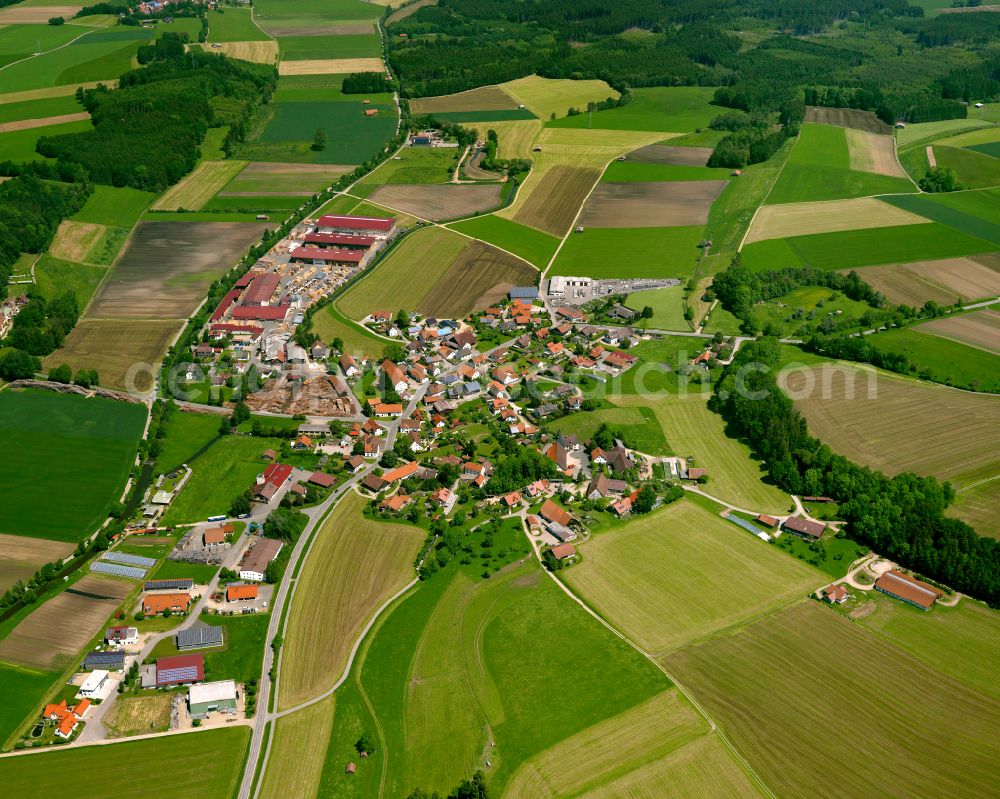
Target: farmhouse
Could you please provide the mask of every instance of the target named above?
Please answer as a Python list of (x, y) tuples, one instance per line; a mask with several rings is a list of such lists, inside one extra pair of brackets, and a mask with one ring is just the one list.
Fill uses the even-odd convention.
[(385, 382), (387, 388), (391, 388), (398, 393), (405, 391), (409, 384), (407, 379), (402, 369), (396, 364), (386, 358), (380, 366)]
[(552, 547), (550, 551), (554, 558), (560, 561), (573, 558), (576, 554), (576, 549), (572, 544), (564, 543)]
[(255, 495), (259, 500), (267, 502), (271, 500), (283, 484), (290, 479), (292, 472), (292, 467), (286, 464), (272, 463), (257, 478), (255, 488)]
[(138, 643), (138, 631), (136, 627), (118, 626), (114, 626), (106, 629), (105, 639), (106, 643), (121, 646), (130, 645)]
[(155, 665), (155, 686), (158, 688), (198, 683), (204, 681), (204, 656), (200, 654), (187, 654), (160, 658)]
[(875, 589), (885, 594), (925, 610), (929, 610), (944, 593), (940, 590), (925, 582), (918, 580), (911, 576), (894, 569), (888, 571), (881, 575), (874, 585)]
[(381, 505), (381, 509), (396, 513), (400, 511), (412, 503), (413, 497), (408, 495), (400, 494), (396, 494), (385, 500)]
[(211, 712), (235, 713), (237, 708), (237, 689), (235, 681), (231, 680), (213, 682), (193, 685), (188, 689), (188, 704), (192, 718), (204, 718)]
[(824, 598), (827, 602), (841, 604), (847, 601), (849, 594), (843, 585), (836, 584), (832, 584), (823, 589)]
[(61, 738), (69, 738), (90, 707), (90, 699), (83, 699), (76, 705), (72, 707), (68, 706), (64, 698), (59, 704), (47, 704), (42, 713), (43, 718), (58, 722), (54, 734)]
[(149, 616), (167, 612), (186, 612), (190, 604), (191, 598), (187, 592), (177, 592), (179, 593), (149, 594), (142, 600), (142, 612)]
[(203, 540), (203, 546), (208, 547), (225, 543), (227, 536), (231, 535), (235, 532), (235, 528), (230, 524), (205, 529), (202, 534)]
[[(337, 481), (332, 475), (322, 472), (312, 472), (307, 479), (309, 483), (325, 488), (331, 487)], [(361, 465), (363, 466), (363, 460), (359, 459)]]
[(395, 469), (389, 471), (383, 474), (382, 479), (385, 483), (390, 484), (406, 479), (416, 474), (419, 468), (419, 464), (415, 461), (411, 461)]
[(809, 538), (814, 540), (818, 540), (826, 530), (826, 526), (822, 523), (793, 516), (786, 519), (781, 529), (803, 538)]
[(365, 488), (373, 493), (377, 493), (384, 489), (389, 484), (379, 476), (373, 474), (369, 474), (362, 480), (362, 484)]
[(593, 500), (605, 498), (611, 495), (619, 495), (624, 494), (627, 490), (627, 484), (621, 480), (608, 478), (606, 474), (600, 473), (593, 477), (588, 486), (586, 493), (587, 498)]
[(556, 504), (553, 500), (549, 499), (542, 506), (539, 512), (546, 524), (550, 533), (560, 541), (564, 542), (575, 539), (577, 535), (568, 528), (572, 521), (572, 517), (567, 511)]
[(239, 567), (239, 577), (244, 580), (263, 581), (267, 567), (277, 556), (282, 547), (282, 542), (274, 539), (261, 538), (253, 545), (244, 557), (243, 562)]

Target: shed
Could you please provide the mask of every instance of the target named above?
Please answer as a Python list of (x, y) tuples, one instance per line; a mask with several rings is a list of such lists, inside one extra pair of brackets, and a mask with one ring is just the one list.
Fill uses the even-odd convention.
[(179, 630), (176, 636), (177, 649), (180, 651), (208, 647), (221, 646), (223, 642), (223, 628), (219, 626), (212, 626), (198, 623), (189, 628)]
[(204, 718), (209, 712), (235, 712), (237, 708), (237, 690), (235, 681), (231, 680), (219, 681), (193, 685), (188, 690), (188, 701), (192, 718)]

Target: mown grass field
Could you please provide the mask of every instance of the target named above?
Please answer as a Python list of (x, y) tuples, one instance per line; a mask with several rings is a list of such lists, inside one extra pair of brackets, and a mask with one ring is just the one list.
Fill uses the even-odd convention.
[(985, 126), (990, 123), (982, 120), (959, 118), (925, 123), (908, 124), (905, 128), (895, 130), (895, 137), (900, 148), (914, 144), (918, 142), (944, 137), (955, 132)]
[(172, 697), (169, 693), (162, 693), (151, 696), (133, 697), (118, 697), (112, 710), (102, 722), (112, 738), (166, 731), (169, 727), (170, 721)]
[[(730, 740), (777, 796), (801, 796), (832, 792), (847, 797), (928, 795), (982, 797), (991, 796), (997, 726), (1000, 721), (1000, 701), (963, 685), (876, 636), (814, 602), (804, 602), (724, 636), (675, 652), (664, 661), (712, 717), (724, 727)], [(817, 718), (848, 726), (850, 735), (815, 735)], [(868, 682), (871, 674), (889, 675), (873, 693)], [(822, 678), (808, 675), (822, 663)]]
[[(0, 663), (0, 680), (4, 687), (6, 700), (0, 706), (0, 745), (12, 744), (9, 739), (35, 709), (56, 678), (56, 672), (37, 669), (31, 669)], [(3, 764), (12, 762), (8, 759), (0, 761), (0, 773), (3, 773)]]
[(1000, 314), (989, 309), (954, 315), (918, 325), (917, 329), (921, 332), (928, 333), (953, 341), (968, 345), (1000, 356)]
[(266, 40), (270, 38), (253, 22), (252, 11), (247, 8), (239, 8), (227, 7), (221, 11), (215, 10), (206, 12), (209, 29), (208, 42), (244, 42)]
[(518, 102), (500, 87), (495, 85), (481, 87), (447, 95), (410, 99), (410, 111), (418, 115), (426, 114), (457, 113), (465, 113), (479, 111), (518, 111)]
[(87, 120), (81, 120), (62, 123), (39, 128), (30, 128), (22, 130), (4, 132), (0, 133), (0, 152), (6, 158), (16, 162), (39, 161), (51, 160), (44, 157), (36, 152), (36, 143), (41, 136), (50, 136), (83, 131), (91, 128), (91, 123)]
[[(608, 621), (655, 657), (736, 624), (740, 624), (806, 594), (824, 579), (821, 574), (691, 501), (682, 500), (644, 517), (639, 517), (610, 532), (597, 535), (581, 547), (582, 563), (564, 572), (566, 582)], [(726, 589), (736, 580), (742, 587), (737, 593)]]
[(331, 343), (335, 338), (339, 338), (344, 342), (345, 351), (355, 356), (360, 355), (371, 358), (377, 357), (389, 342), (370, 333), (360, 326), (349, 320), (339, 312), (334, 304), (330, 302), (312, 316), (312, 329), (325, 343)]
[(504, 218), (490, 214), (452, 224), (451, 228), (467, 235), (509, 251), (523, 258), (542, 270), (548, 264), (558, 245), (558, 239), (546, 233)]
[(700, 251), (697, 246), (703, 235), (702, 226), (681, 226), (665, 228), (588, 228), (581, 234), (573, 233), (568, 237), (549, 274), (611, 278), (623, 277), (623, 264), (628, 264), (628, 276), (635, 278), (685, 278), (693, 274)]
[(323, 701), (277, 720), (271, 745), (271, 752), (260, 790), (260, 799), (286, 799), (290, 796), (299, 797), (316, 797), (319, 787), (332, 729), (331, 721), (335, 718), (335, 697), (331, 696)]
[(747, 244), (762, 240), (873, 228), (878, 228), (927, 223), (931, 220), (919, 214), (917, 208), (885, 202), (872, 198), (851, 199), (761, 206), (754, 218), (753, 224), (745, 240)]
[[(108, 795), (107, 775), (127, 763), (136, 772), (130, 776), (129, 785), (148, 799), (171, 799), (180, 793), (192, 799), (214, 799), (231, 794), (238, 785), (251, 731), (244, 725), (192, 734), (143, 740), (104, 746), (92, 746), (60, 751), (56, 747), (52, 752), (0, 760), (0, 780), (9, 790), (25, 793), (40, 791), (48, 794), (60, 791), (67, 773), (74, 773), (74, 795), (82, 799), (102, 799)], [(169, 762), (170, 774), (166, 777), (162, 768)]]
[(723, 180), (729, 178), (731, 170), (727, 169), (711, 168), (704, 166), (695, 166), (629, 161), (622, 162), (614, 161), (607, 167), (600, 181), (617, 183), (632, 182), (682, 181), (709, 180)]
[(380, 37), (376, 32), (358, 34), (332, 35), (280, 36), (279, 41), (282, 60), (290, 60), (374, 58), (381, 56)]
[(206, 202), (224, 187), (246, 166), (248, 162), (236, 160), (226, 160), (222, 161), (204, 161), (193, 171), (158, 198), (152, 207), (156, 210), (200, 210)]
[(920, 326), (885, 331), (874, 336), (871, 343), (880, 350), (906, 355), (916, 374), (937, 382), (977, 391), (1000, 393), (1000, 355), (942, 337)]
[(72, 290), (80, 309), (84, 309), (106, 273), (106, 267), (71, 262), (55, 258), (43, 254), (35, 266), (35, 285), (44, 298), (50, 299)]
[(74, 113), (82, 111), (82, 107), (71, 95), (0, 104), (0, 124), (33, 119), (40, 119)]
[(161, 449), (155, 463), (156, 473), (166, 474), (178, 469), (182, 464), (187, 463), (197, 454), (213, 443), (219, 436), (219, 416), (215, 414), (201, 413), (175, 412), (167, 425), (167, 434), (161, 441)]
[(543, 78), (534, 75), (500, 84), (499, 88), (532, 111), (539, 119), (548, 120), (553, 114), (557, 117), (564, 117), (571, 107), (586, 109), (587, 102), (604, 100), (610, 97), (618, 97), (619, 93), (602, 80), (575, 80)]
[(683, 298), (684, 294), (684, 286), (674, 286), (665, 288), (637, 292), (628, 296), (625, 302), (626, 306), (640, 311), (647, 306), (653, 309), (653, 316), (644, 322), (648, 328), (682, 331), (690, 330), (690, 325), (684, 316)]
[(613, 407), (596, 410), (574, 413), (559, 419), (548, 426), (560, 434), (575, 434), (583, 441), (588, 441), (602, 424), (607, 424), (621, 431), (629, 447), (651, 455), (668, 455), (672, 453), (661, 427), (652, 410), (644, 407), (631, 407), (625, 408)]
[(349, 492), (319, 529), (299, 578), (286, 625), (280, 667), (278, 704), (282, 710), (308, 700), (330, 688), (346, 668), (350, 652), (361, 631), (382, 604), (414, 578), (412, 564), (426, 533), (417, 526), (375, 522), (360, 516), (365, 499)]
[(887, 198), (888, 202), (896, 206), (907, 210), (975, 237), (991, 242), (996, 248), (1000, 248), (1000, 224), (995, 220), (1000, 219), (1000, 193), (993, 190), (958, 192), (951, 196), (931, 199), (925, 195)]
[(377, 169), (361, 179), (355, 191), (361, 186), (379, 186), (389, 184), (443, 184), (449, 182), (456, 166), (455, 161), (460, 152), (450, 149), (405, 147), (395, 158), (386, 161)]
[(131, 228), (154, 199), (154, 194), (126, 187), (120, 188), (100, 185), (96, 185), (92, 194), (81, 209), (70, 218), (76, 221), (94, 223), (123, 228)]
[(633, 100), (623, 107), (586, 114), (586, 104), (577, 107), (585, 112), (577, 116), (562, 118), (546, 124), (554, 127), (584, 129), (598, 129), (638, 131), (686, 132), (705, 127), (719, 112), (718, 106), (709, 105), (715, 89), (703, 87), (654, 87), (633, 89)]
[(977, 188), (1000, 186), (1000, 159), (971, 149), (934, 145), (933, 150), (938, 167), (954, 169), (961, 184), (966, 187)]
[[(0, 481), (6, 488), (7, 499), (0, 506), (0, 532), (77, 542), (90, 534), (105, 517), (112, 502), (117, 500), (130, 470), (145, 420), (145, 409), (142, 405), (40, 391), (7, 391), (0, 393), (0, 429), (9, 454), (0, 465)], [(59, 502), (49, 501), (56, 493), (61, 497)]]
[(479, 138), (485, 139), (490, 129), (494, 130), (498, 135), (498, 152), (501, 158), (531, 158), (533, 151), (533, 142), (543, 128), (540, 120), (488, 121), (468, 120), (463, 126), (475, 129)]

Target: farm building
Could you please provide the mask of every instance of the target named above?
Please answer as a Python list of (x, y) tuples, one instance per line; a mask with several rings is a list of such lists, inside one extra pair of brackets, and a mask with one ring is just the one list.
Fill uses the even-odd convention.
[(266, 569), (282, 549), (282, 542), (272, 539), (260, 538), (249, 550), (239, 568), (239, 575), (242, 580), (264, 581)]
[(628, 487), (625, 481), (608, 478), (606, 474), (602, 473), (598, 473), (593, 477), (588, 486), (586, 493), (588, 499), (595, 500), (607, 497), (610, 495), (619, 495), (623, 494), (627, 491)]
[(217, 526), (218, 527), (206, 528), (203, 532), (203, 544), (205, 547), (218, 545), (226, 542), (227, 536), (231, 535), (236, 531), (232, 524)]
[(160, 658), (155, 665), (155, 686), (159, 688), (171, 686), (188, 685), (204, 681), (204, 656), (200, 654), (187, 654)]
[(179, 579), (153, 580), (144, 582), (143, 589), (145, 591), (163, 590), (186, 591), (193, 589), (194, 581), (190, 578), (183, 578)]
[(219, 712), (234, 713), (237, 708), (237, 689), (235, 681), (231, 680), (218, 681), (193, 685), (188, 689), (188, 703), (192, 718), (205, 718), (209, 712)]
[(778, 519), (772, 516), (765, 514), (760, 514), (755, 518), (758, 522), (770, 528), (775, 528), (778, 524)]
[(807, 538), (817, 540), (822, 536), (827, 527), (822, 523), (793, 516), (786, 519), (782, 526), (782, 529), (803, 538)]
[(269, 304), (279, 284), (279, 276), (275, 273), (264, 273), (254, 278), (246, 290), (242, 304), (246, 306), (265, 306)]
[(136, 627), (118, 626), (114, 626), (107, 629), (105, 635), (105, 639), (106, 643), (118, 645), (129, 645), (138, 643), (138, 631)]
[(849, 599), (849, 594), (843, 585), (833, 584), (823, 589), (823, 594), (824, 598), (827, 602), (841, 604)]
[(375, 237), (366, 235), (354, 235), (334, 233), (328, 234), (314, 232), (306, 235), (303, 241), (304, 244), (319, 247), (332, 247), (344, 250), (355, 250), (366, 251), (378, 242)]
[(555, 546), (550, 550), (553, 556), (560, 561), (569, 559), (575, 557), (576, 553), (576, 549), (572, 544), (564, 543)]
[(372, 474), (368, 474), (362, 481), (363, 487), (374, 493), (378, 493), (389, 484), (379, 476)]
[(142, 612), (146, 615), (155, 615), (169, 611), (172, 613), (177, 612), (186, 612), (190, 604), (191, 598), (189, 593), (182, 592), (162, 594), (149, 594), (142, 600)]
[(888, 571), (881, 575), (874, 585), (875, 589), (885, 594), (925, 610), (929, 610), (939, 598), (943, 595), (942, 591), (931, 585), (894, 569)]
[(541, 507), (539, 514), (546, 523), (549, 532), (560, 541), (564, 542), (575, 539), (577, 535), (569, 527), (572, 521), (572, 516), (549, 498)]
[(256, 600), (259, 593), (259, 587), (255, 584), (234, 583), (227, 586), (226, 597), (226, 602), (249, 601)]
[(104, 652), (94, 651), (88, 653), (84, 659), (83, 664), (83, 669), (88, 670), (102, 669), (110, 671), (121, 671), (124, 669), (125, 657), (125, 653), (121, 651), (106, 651)]
[(303, 263), (317, 265), (326, 265), (331, 264), (337, 266), (351, 267), (362, 265), (367, 255), (365, 251), (349, 249), (342, 249), (307, 246), (300, 246), (290, 251), (289, 260), (293, 263)]
[(219, 626), (212, 626), (198, 623), (189, 628), (179, 630), (176, 636), (176, 644), (179, 651), (208, 647), (219, 646), (223, 645), (223, 628)]
[(100, 695), (105, 688), (109, 678), (109, 673), (107, 670), (99, 669), (91, 672), (86, 678), (79, 688), (79, 695), (89, 699)]
[(314, 232), (332, 234), (339, 233), (351, 235), (368, 235), (380, 240), (384, 240), (392, 236), (396, 231), (396, 219), (391, 217), (370, 217), (335, 215), (325, 215), (319, 218)]
[[(332, 486), (336, 482), (336, 478), (331, 475), (324, 472), (312, 472), (308, 478), (308, 482), (321, 487), (328, 488)], [(363, 466), (363, 459), (361, 462)]]
[(532, 286), (515, 286), (510, 289), (508, 293), (509, 297), (512, 301), (517, 300), (524, 300), (529, 301), (536, 300), (539, 295), (538, 287)]

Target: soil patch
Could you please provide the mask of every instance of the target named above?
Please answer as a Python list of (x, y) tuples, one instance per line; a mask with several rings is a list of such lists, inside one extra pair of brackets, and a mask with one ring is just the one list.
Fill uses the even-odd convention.
[(880, 134), (892, 135), (892, 127), (880, 120), (874, 113), (853, 109), (817, 107), (807, 107), (806, 109), (804, 121), (832, 125)]
[(596, 169), (558, 165), (548, 170), (514, 216), (514, 220), (557, 236), (563, 236), (573, 222), (585, 197), (599, 178), (601, 171)]

